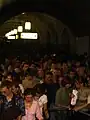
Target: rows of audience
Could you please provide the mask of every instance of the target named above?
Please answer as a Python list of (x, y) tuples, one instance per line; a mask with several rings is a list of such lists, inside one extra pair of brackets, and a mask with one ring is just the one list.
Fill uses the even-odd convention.
[[(86, 116), (77, 111), (84, 111), (85, 113), (89, 113), (90, 95), (90, 71), (87, 60), (60, 60), (56, 59), (54, 54), (53, 58), (49, 56), (47, 57), (45, 56), (37, 61), (20, 60), (20, 59), (14, 57), (9, 59), (5, 59), (4, 63), (0, 65), (0, 120), (52, 120), (66, 120), (67, 118), (67, 109), (71, 111), (75, 111), (75, 115), (74, 113), (73, 115), (73, 119), (77, 119), (77, 117), (85, 118), (86, 120)], [(51, 108), (55, 107), (53, 106), (67, 108), (64, 110), (62, 110), (56, 113), (54, 112), (50, 112), (50, 108)], [(72, 119), (70, 115), (68, 115), (69, 119), (69, 120)]]

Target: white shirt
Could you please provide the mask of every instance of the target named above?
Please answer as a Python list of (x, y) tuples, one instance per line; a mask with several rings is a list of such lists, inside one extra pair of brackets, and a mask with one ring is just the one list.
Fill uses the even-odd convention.
[(22, 93), (23, 95), (24, 93), (24, 88), (22, 84), (19, 84), (20, 89)]
[(43, 110), (42, 112), (44, 104), (46, 104), (48, 101), (47, 96), (45, 94), (40, 97), (38, 102), (39, 102), (41, 112), (43, 115)]

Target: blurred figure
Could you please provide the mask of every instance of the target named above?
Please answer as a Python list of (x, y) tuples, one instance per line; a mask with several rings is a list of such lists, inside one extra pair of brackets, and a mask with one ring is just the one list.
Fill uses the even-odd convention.
[(0, 105), (0, 118), (1, 116), (0, 120), (15, 120), (13, 119), (17, 120), (21, 120), (22, 116), (26, 115), (25, 114), (25, 109), (24, 102), (22, 98), (22, 97), (15, 95), (12, 91), (12, 85), (13, 87), (12, 82), (8, 81), (4, 81), (3, 83), (2, 81), (1, 88), (1, 92), (3, 96), (0, 97), (0, 101), (2, 101)]
[(39, 85), (36, 85), (35, 90), (36, 90), (36, 94), (35, 98), (39, 103), (40, 108), (42, 115), (44, 118), (44, 120), (45, 120), (49, 119), (49, 115), (47, 106), (48, 100), (46, 95), (45, 94), (45, 90), (41, 84), (37, 84)]
[(40, 109), (38, 102), (34, 100), (35, 94), (35, 93), (34, 89), (28, 89), (30, 88), (26, 89), (24, 94), (25, 98), (25, 109), (26, 115), (22, 117), (22, 120), (35, 120), (37, 118), (39, 120), (43, 120), (43, 119)]
[(48, 107), (50, 107), (50, 105), (55, 103), (56, 90), (57, 91), (59, 87), (60, 86), (56, 84), (58, 83), (53, 83), (53, 76), (52, 72), (47, 72), (45, 75), (44, 83), (42, 84), (44, 88), (47, 92), (48, 103)]

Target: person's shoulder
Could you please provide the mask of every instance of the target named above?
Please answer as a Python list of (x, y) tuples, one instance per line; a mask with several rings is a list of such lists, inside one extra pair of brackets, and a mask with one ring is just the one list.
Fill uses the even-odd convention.
[(64, 92), (65, 91), (64, 87), (60, 87), (57, 91), (57, 93)]
[(18, 101), (19, 100), (23, 100), (23, 97), (21, 96), (14, 95), (14, 98)]
[(47, 97), (48, 96), (44, 94), (39, 98), (42, 99), (46, 99)]

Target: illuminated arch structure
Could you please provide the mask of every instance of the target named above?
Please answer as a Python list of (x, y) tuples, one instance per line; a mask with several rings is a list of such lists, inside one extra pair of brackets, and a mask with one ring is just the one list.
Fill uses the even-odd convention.
[[(27, 8), (31, 7), (31, 10), (24, 10), (26, 11), (32, 11), (30, 12), (25, 12), (25, 14), (21, 14), (24, 11), (23, 9), (20, 11), (20, 15), (17, 11), (19, 11), (15, 9), (17, 14), (19, 15), (17, 15), (13, 13), (16, 16), (12, 17), (11, 16), (9, 12), (9, 14), (7, 13), (9, 17), (9, 20), (6, 21), (6, 19), (1, 19), (1, 22), (5, 21), (3, 22), (5, 23), (0, 26), (0, 36), (4, 36), (5, 34), (11, 30), (16, 28), (20, 25), (24, 26), (24, 25), (27, 20), (31, 22), (32, 26), (32, 28), (30, 32), (37, 32), (39, 37), (38, 39), (38, 43), (45, 45), (48, 44), (54, 44), (63, 46), (63, 48), (66, 47), (69, 52), (69, 49), (72, 53), (75, 52), (75, 39), (70, 30), (70, 29), (59, 20), (55, 19), (57, 18), (51, 17), (49, 14), (51, 13), (44, 11), (46, 12), (41, 13), (42, 10), (43, 12), (43, 6), (45, 7), (45, 5), (43, 5), (41, 9), (40, 5), (37, 9), (37, 5), (35, 5), (33, 9), (31, 6), (27, 6)], [(11, 11), (13, 8), (12, 6)]]

